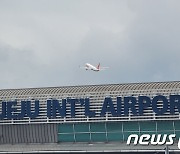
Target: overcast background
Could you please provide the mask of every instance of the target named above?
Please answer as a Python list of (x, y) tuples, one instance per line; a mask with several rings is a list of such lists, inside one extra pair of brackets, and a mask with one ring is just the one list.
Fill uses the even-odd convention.
[[(169, 81), (180, 80), (180, 1), (178, 0), (116, 0), (33, 0), (0, 0), (0, 89), (9, 88), (43, 87), (97, 84), (125, 83), (138, 82)], [(88, 71), (78, 68), (87, 62), (96, 65), (100, 62), (102, 66), (109, 66), (109, 70), (98, 72)]]

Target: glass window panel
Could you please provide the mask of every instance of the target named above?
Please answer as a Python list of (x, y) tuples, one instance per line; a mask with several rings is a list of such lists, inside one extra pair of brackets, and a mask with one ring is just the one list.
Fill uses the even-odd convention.
[(179, 121), (174, 121), (175, 129), (175, 130), (179, 130), (180, 132), (180, 121), (178, 120)]
[(61, 133), (73, 133), (73, 124), (59, 124), (58, 128), (58, 132)]
[(157, 129), (158, 131), (167, 130), (173, 130), (173, 122), (171, 121), (158, 121), (157, 124)]
[(122, 122), (112, 122), (114, 123), (111, 122), (107, 123), (106, 127), (107, 125), (107, 131), (110, 132), (122, 132)]
[(180, 137), (180, 131), (175, 131), (176, 137), (176, 139), (179, 139)]
[(106, 142), (106, 133), (91, 133), (91, 141), (96, 142)]
[(124, 132), (124, 140), (127, 141), (127, 140), (129, 136), (129, 135), (133, 134), (137, 134), (139, 137), (139, 132), (135, 131), (136, 132)]
[(169, 131), (170, 130), (166, 131), (162, 130), (164, 131), (158, 131), (157, 134), (162, 134), (160, 135), (168, 134), (166, 135), (174, 134), (174, 131), (173, 130)]
[(147, 134), (152, 135), (153, 134), (157, 134), (156, 131), (142, 131), (141, 130), (140, 135)]
[(76, 142), (90, 142), (90, 133), (77, 133), (75, 134)]
[(82, 123), (80, 124), (75, 124), (75, 127), (74, 125), (75, 132), (89, 132), (89, 123)]
[(105, 123), (92, 123), (91, 122), (90, 127), (91, 132), (105, 132)]
[(156, 122), (152, 121), (148, 121), (144, 122), (140, 122), (139, 125), (140, 123), (140, 131), (156, 131)]
[(59, 134), (58, 137), (58, 141), (61, 142), (74, 142), (74, 134)]
[(111, 133), (113, 132), (107, 134), (108, 140), (109, 141), (123, 141), (123, 134), (121, 133)]
[(123, 130), (126, 131), (139, 131), (139, 127), (138, 122), (124, 122), (123, 125)]

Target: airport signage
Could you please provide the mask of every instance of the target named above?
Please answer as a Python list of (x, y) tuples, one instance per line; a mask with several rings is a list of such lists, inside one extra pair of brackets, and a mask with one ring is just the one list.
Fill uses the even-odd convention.
[[(60, 100), (54, 99), (50, 99), (46, 100), (46, 104), (42, 109), (41, 105), (40, 100), (36, 100), (18, 101), (0, 101), (0, 119), (23, 119), (24, 117), (35, 118), (39, 116), (41, 110), (43, 110), (48, 118), (64, 117), (69, 115), (73, 118), (77, 117), (76, 116), (77, 108), (81, 107), (85, 117), (104, 117), (108, 113), (115, 117), (118, 116), (128, 116), (130, 110), (133, 115), (140, 116), (144, 114), (144, 110), (151, 108), (153, 112), (157, 115), (162, 115), (166, 113), (166, 112), (170, 112), (170, 114), (175, 114), (175, 110), (179, 110), (177, 111), (180, 112), (180, 95), (170, 95), (167, 99), (167, 97), (162, 95), (158, 95), (152, 98), (147, 96), (141, 96), (135, 97), (131, 96), (125, 97), (116, 97), (116, 99), (109, 97), (105, 97), (102, 103), (101, 102), (100, 112), (97, 113), (91, 106), (95, 107), (89, 98), (68, 98)], [(159, 107), (159, 103), (161, 104)]]

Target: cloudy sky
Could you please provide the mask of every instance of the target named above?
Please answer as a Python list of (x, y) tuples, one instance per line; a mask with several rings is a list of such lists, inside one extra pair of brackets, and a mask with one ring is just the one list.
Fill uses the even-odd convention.
[[(43, 87), (97, 84), (124, 83), (180, 80), (180, 7), (180, 0), (151, 0), (147, 1), (143, 0), (33, 0), (0, 0), (0, 89), (9, 88)], [(98, 72), (87, 71), (78, 68), (87, 62), (96, 65), (100, 62), (102, 66), (109, 66), (109, 70)]]

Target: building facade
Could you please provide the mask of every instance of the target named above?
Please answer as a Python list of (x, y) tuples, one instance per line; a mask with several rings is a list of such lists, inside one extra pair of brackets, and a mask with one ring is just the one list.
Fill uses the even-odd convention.
[[(48, 152), (60, 153), (75, 152), (150, 152), (163, 152), (168, 145), (170, 151), (175, 152), (179, 152), (178, 143), (180, 136), (180, 81), (174, 82), (131, 83), (127, 84), (88, 85), (82, 86), (53, 87), (43, 88), (9, 89), (0, 90), (0, 152), (18, 152), (20, 153), (29, 151), (29, 153), (37, 152), (41, 153)], [(150, 137), (147, 141), (148, 145), (139, 144), (139, 137), (147, 133)], [(159, 142), (164, 139), (164, 144), (152, 143), (152, 136), (155, 135), (154, 142), (161, 133), (161, 138)], [(127, 143), (128, 137), (133, 134), (138, 136), (137, 144), (134, 137), (129, 145)], [(168, 136), (173, 135), (172, 141)]]

